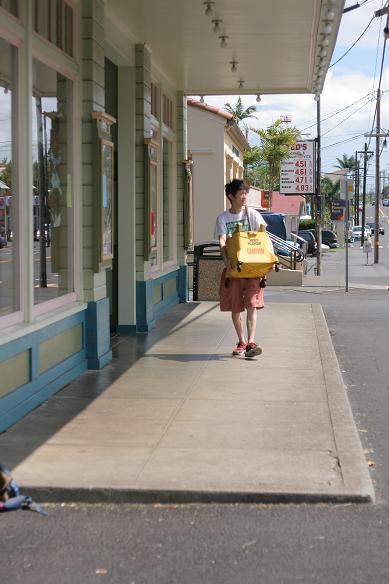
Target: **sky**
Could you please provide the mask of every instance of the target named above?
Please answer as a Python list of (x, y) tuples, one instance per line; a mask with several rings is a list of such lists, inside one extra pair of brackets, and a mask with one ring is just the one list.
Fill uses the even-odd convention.
[[(328, 71), (321, 99), (322, 137), (322, 172), (333, 172), (337, 157), (341, 158), (344, 153), (349, 156), (354, 155), (356, 150), (363, 150), (365, 139), (363, 134), (371, 130), (374, 114), (375, 102), (372, 98), (372, 93), (377, 87), (380, 69), (383, 43), (384, 39), (383, 33), (386, 17), (374, 19), (366, 33), (346, 57)], [(286, 114), (292, 116), (292, 124), (305, 132), (312, 132), (310, 138), (316, 138), (316, 103), (311, 95), (263, 95), (259, 105), (255, 100), (256, 96), (241, 96), (245, 106), (258, 105), (258, 119), (249, 121), (251, 126), (266, 128), (281, 115)], [(384, 5), (384, 0), (369, 0), (362, 7), (343, 15), (331, 64), (343, 55), (363, 31), (371, 19), (374, 12)], [(384, 66), (381, 88), (384, 92), (381, 99), (381, 128), (389, 131), (389, 45)], [(224, 102), (236, 103), (237, 96), (205, 96), (205, 101), (212, 105), (223, 106)], [(389, 138), (388, 148), (383, 150), (381, 158), (381, 170), (386, 171), (387, 177), (385, 184), (389, 184)], [(374, 186), (374, 159), (370, 162), (368, 174), (368, 190)], [(329, 115), (350, 105), (357, 102), (343, 112), (326, 120)], [(354, 5), (357, 0), (346, 0), (346, 6)], [(375, 148), (375, 142), (373, 138), (370, 150)], [(254, 135), (250, 135), (249, 141), (254, 141)]]

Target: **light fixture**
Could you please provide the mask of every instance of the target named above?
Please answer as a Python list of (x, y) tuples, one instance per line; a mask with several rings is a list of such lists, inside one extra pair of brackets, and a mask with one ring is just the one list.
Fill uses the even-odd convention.
[(204, 2), (203, 3), (206, 8), (205, 11), (205, 15), (207, 16), (211, 16), (213, 13), (213, 6), (215, 3), (214, 1), (208, 0)]
[(213, 29), (214, 33), (219, 33), (221, 30), (221, 23), (224, 22), (220, 19), (216, 19), (218, 18), (212, 20), (213, 25)]
[(244, 86), (245, 81), (242, 79), (240, 79), (238, 83), (239, 88), (243, 88)]
[(204, 103), (204, 97), (202, 94), (200, 97), (200, 103)]
[(227, 46), (227, 42), (226, 42), (229, 37), (226, 35), (221, 35), (219, 36), (220, 42), (220, 46), (221, 48), (225, 48)]
[(236, 72), (237, 70), (238, 61), (233, 60), (231, 61), (230, 62), (231, 68), (231, 72)]
[(321, 42), (321, 46), (325, 47), (329, 46), (329, 39), (327, 38), (323, 38)]
[(332, 33), (332, 28), (331, 24), (326, 24), (323, 30), (324, 34), (328, 35)]
[(335, 14), (333, 10), (329, 9), (326, 14), (325, 16), (325, 20), (328, 21), (333, 21), (335, 17)]
[(261, 102), (261, 95), (259, 94), (257, 94), (256, 100), (257, 102)]
[(314, 97), (314, 99), (317, 103), (320, 99), (320, 96), (317, 92)]
[(320, 51), (320, 56), (322, 57), (326, 57), (327, 55), (327, 50), (328, 49), (324, 48)]

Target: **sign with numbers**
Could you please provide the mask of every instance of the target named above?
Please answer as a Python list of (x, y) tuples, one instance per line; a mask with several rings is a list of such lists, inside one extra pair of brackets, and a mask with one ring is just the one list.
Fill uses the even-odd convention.
[(294, 195), (298, 194), (303, 195), (315, 193), (315, 155), (314, 140), (308, 141), (298, 141), (290, 150), (290, 155), (281, 163), (280, 174), (280, 193), (287, 195)]

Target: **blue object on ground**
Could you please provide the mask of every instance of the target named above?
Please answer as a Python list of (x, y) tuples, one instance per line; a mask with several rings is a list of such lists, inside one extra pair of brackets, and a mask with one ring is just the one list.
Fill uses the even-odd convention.
[(267, 224), (267, 231), (280, 238), (286, 240), (286, 230), (284, 218), (284, 214), (280, 213), (262, 212), (261, 213), (265, 220)]

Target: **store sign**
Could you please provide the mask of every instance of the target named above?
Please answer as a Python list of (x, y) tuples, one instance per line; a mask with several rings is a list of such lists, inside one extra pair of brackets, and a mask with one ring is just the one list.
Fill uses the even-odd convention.
[(315, 156), (314, 141), (298, 141), (291, 149), (290, 155), (281, 163), (280, 176), (280, 193), (285, 195), (306, 194), (313, 194), (315, 191)]
[(334, 201), (331, 202), (331, 220), (334, 221), (344, 221), (345, 219), (345, 213), (346, 201), (341, 199), (340, 200)]

